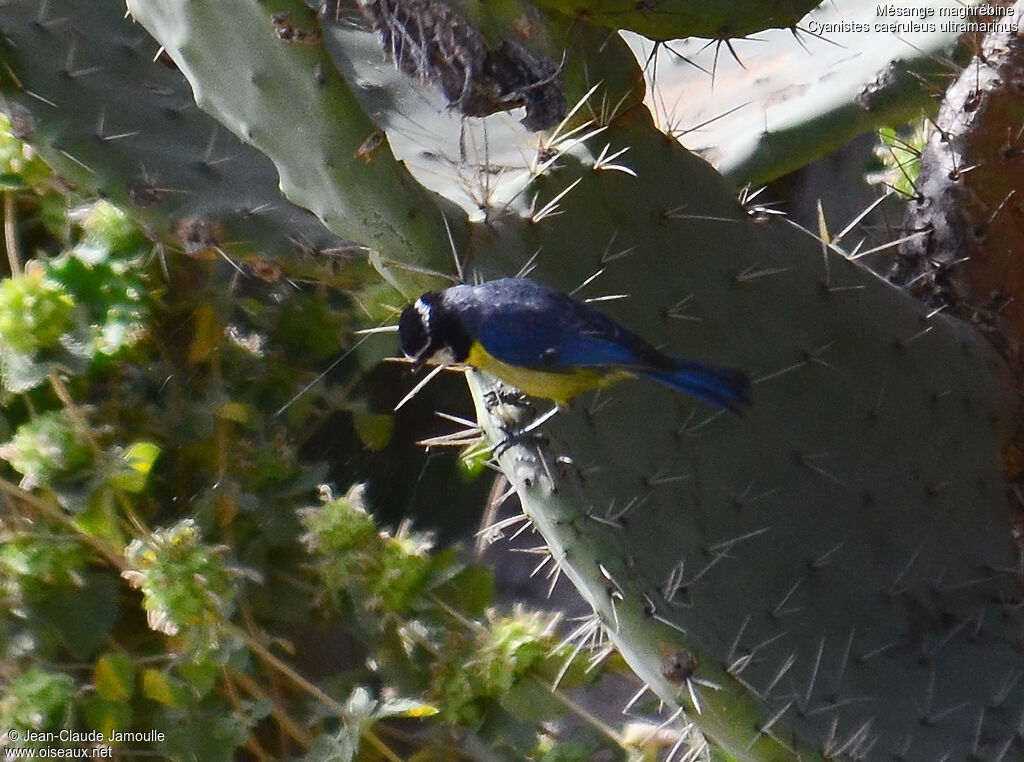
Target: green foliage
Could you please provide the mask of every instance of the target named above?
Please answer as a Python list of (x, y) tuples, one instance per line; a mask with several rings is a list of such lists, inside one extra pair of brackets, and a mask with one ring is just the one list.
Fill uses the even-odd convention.
[(218, 646), (217, 624), (230, 618), (238, 591), (221, 557), (225, 549), (208, 547), (202, 543), (193, 520), (185, 519), (168, 528), (156, 531), (150, 537), (133, 539), (124, 552), (129, 567), (120, 574), (144, 595), (142, 605), (151, 629), (169, 635), (184, 634), (189, 650), (201, 652)]
[(60, 284), (44, 277), (42, 270), (35, 269), (32, 273), (20, 277), (5, 280), (0, 286), (0, 340), (5, 344), (8, 351), (24, 354), (31, 354), (39, 350), (51, 349), (56, 346), (60, 338), (72, 325), (71, 315), (73, 308), (72, 298)]
[(135, 693), (136, 683), (135, 666), (129, 654), (121, 651), (101, 655), (96, 661), (93, 671), (93, 684), (99, 698), (105, 701), (114, 702), (122, 702), (129, 701)]
[(739, 38), (770, 28), (789, 28), (795, 26), (805, 14), (819, 4), (813, 0), (730, 0), (726, 2), (715, 0), (648, 0), (642, 4), (629, 0), (590, 0), (570, 2), (566, 0), (542, 0), (538, 5), (556, 10), (570, 16), (578, 16), (615, 29), (630, 29), (656, 40), (667, 40), (692, 36), (718, 39)]
[[(73, 724), (73, 709), (76, 687), (74, 679), (68, 674), (30, 666), (5, 687), (4, 697), (0, 699), (0, 719), (6, 731), (11, 729), (44, 733), (70, 729)], [(42, 742), (30, 742), (24, 745), (37, 748), (47, 746)]]
[[(83, 5), (75, 0), (56, 0), (45, 3), (4, 0), (0, 5), (0, 83), (6, 136), (0, 150), (0, 188), (22, 183), (33, 187), (49, 173), (39, 156), (60, 170), (62, 180), (118, 204), (143, 223), (151, 239), (170, 250), (201, 254), (214, 245), (242, 262), (257, 253), (264, 258), (280, 256), (316, 269), (321, 277), (332, 279), (331, 267), (309, 261), (305, 254), (343, 245), (313, 215), (280, 199), (274, 167), (263, 155), (233, 138), (216, 121), (195, 108), (187, 83), (164, 56), (157, 57), (136, 24), (125, 16), (124, 2), (107, 0)], [(66, 210), (58, 208), (45, 210), (47, 224), (66, 224)]]
[(20, 536), (13, 534), (4, 537), (4, 543), (0, 550), (0, 565), (2, 569), (9, 603), (16, 606), (27, 599), (37, 598), (53, 588), (66, 587), (77, 584), (89, 558), (87, 549), (67, 536), (61, 536), (54, 526), (47, 530), (52, 533), (49, 541), (45, 540), (46, 535), (39, 536), (28, 534)]
[[(148, 243), (137, 225), (129, 220), (122, 211), (103, 200), (82, 205), (66, 217), (73, 226), (74, 244), (47, 261), (29, 260), (23, 274), (4, 280), (0, 287), (0, 375), (8, 391), (22, 391), (42, 384), (50, 373), (63, 370), (81, 371), (90, 363), (107, 361), (139, 340), (151, 305), (150, 284), (138, 276), (138, 259), (148, 253)], [(44, 187), (42, 201), (50, 197)]]
[(906, 198), (914, 198), (920, 172), (921, 154), (928, 140), (929, 131), (927, 123), (923, 121), (909, 125), (902, 129), (888, 127), (878, 130), (879, 142), (874, 151), (882, 167), (881, 171), (869, 175), (869, 181), (884, 183)]
[[(0, 281), (5, 320), (0, 462), (0, 600), (0, 722), (5, 727), (151, 734), (148, 740), (122, 747), (173, 759), (231, 760), (245, 748), (264, 757), (324, 759), (395, 754), (392, 745), (454, 755), (453, 738), (470, 733), (481, 747), (514, 728), (521, 754), (561, 746), (556, 727), (516, 719), (486, 696), (488, 722), (467, 724), (437, 702), (433, 676), (464, 653), (461, 645), (499, 628), (491, 575), (406, 524), (391, 532), (378, 525), (349, 461), (373, 450), (394, 452), (394, 418), (380, 406), (356, 362), (343, 363), (325, 378), (357, 327), (359, 294), (296, 284), (281, 273), (238, 279), (240, 270), (222, 259), (165, 257), (125, 208), (80, 196), (34, 161), (9, 161), (17, 218), (11, 220), (37, 256), (8, 250), (8, 261), (22, 272)], [(351, 438), (324, 463), (302, 453), (346, 416)], [(566, 649), (551, 655), (551, 634), (536, 632), (534, 651), (562, 665)], [(460, 485), (467, 477), (453, 456), (435, 476)], [(32, 153), (7, 133), (1, 142), (12, 157)], [(517, 674), (550, 680), (553, 670), (523, 664)], [(614, 740), (588, 737), (587, 748), (615, 747)], [(351, 487), (343, 497), (329, 498), (334, 480)], [(393, 292), (372, 284), (367, 290), (385, 301)], [(518, 651), (528, 648), (532, 630), (519, 636)], [(543, 719), (572, 711), (569, 700)], [(301, 643), (329, 642), (311, 653)], [(410, 480), (425, 467), (412, 460)]]
[(24, 475), (23, 484), (32, 486), (51, 483), (56, 477), (73, 474), (88, 465), (92, 460), (92, 453), (85, 439), (85, 434), (78, 426), (73, 417), (61, 411), (48, 411), (19, 426), (11, 441), (0, 447), (0, 457), (8, 461), (13, 468)]
[(32, 147), (12, 134), (11, 118), (6, 114), (0, 112), (0, 189), (7, 190), (39, 187), (50, 178), (50, 169), (43, 159), (39, 157)]
[[(453, 632), (454, 645), (451, 660), (437, 664), (433, 680), (432, 693), (438, 696), (443, 716), (450, 721), (474, 727), (483, 723), (491, 706), (500, 702), (508, 709), (523, 689), (528, 690), (547, 663), (561, 665), (567, 654), (568, 648), (554, 648), (557, 619), (517, 610), (510, 616), (491, 616), (490, 627), (472, 632), (468, 638), (463, 633)], [(531, 691), (532, 704), (528, 701), (512, 710), (512, 714), (535, 713), (539, 720), (551, 709), (551, 699), (538, 701)]]
[[(30, 172), (24, 149), (8, 165), (26, 176), (7, 184), (33, 215), (32, 259), (8, 250), (12, 279), (38, 279), (12, 295), (3, 361), (5, 458), (22, 482), (0, 481), (12, 518), (3, 527), (14, 540), (45, 530), (40, 554), (19, 547), (5, 563), (9, 675), (40, 665), (55, 674), (75, 656), (67, 721), (167, 732), (145, 750), (180, 758), (301, 757), (454, 756), (453, 737), (467, 756), (556, 759), (625, 751), (623, 737), (579, 711), (588, 729), (560, 750), (558, 716), (572, 704), (553, 687), (587, 681), (578, 648), (555, 642), (550, 618), (495, 610), (491, 578), (407, 523), (388, 531), (370, 511), (382, 483), (420, 479), (396, 453), (403, 425), (364, 374), (384, 350), (357, 350), (353, 330), (383, 320), (429, 285), (525, 272), (566, 291), (593, 287), (632, 297), (606, 305), (609, 312), (670, 351), (745, 368), (754, 380), (753, 405), (744, 417), (715, 415), (662, 389), (624, 383), (550, 420), (543, 441), (522, 440), (496, 458), (554, 557), (596, 612), (576, 633), (610, 640), (661, 702), (691, 715), (716, 745), (708, 758), (764, 762), (837, 759), (1003, 759), (1020, 747), (1021, 685), (1019, 544), (1012, 537), (1004, 452), (1016, 423), (1006, 365), (971, 326), (951, 320), (867, 272), (820, 226), (820, 241), (737, 200), (729, 182), (656, 128), (642, 102), (641, 70), (617, 35), (593, 23), (641, 29), (655, 39), (691, 31), (719, 38), (795, 22), (802, 3), (548, 3), (544, 13), (512, 3), (416, 2), (391, 16), (396, 64), (428, 78), (456, 77), (442, 88), (456, 106), (510, 106), (549, 88), (573, 106), (515, 172), (460, 161), (446, 177), (469, 186), (477, 221), (422, 186), (389, 150), (399, 99), (359, 73), (343, 33), (325, 45), (324, 19), (299, 0), (130, 0), (129, 8), (189, 79), (198, 104), (275, 163), (284, 193), (372, 251), (338, 277), (308, 282), (269, 262), (281, 239), (241, 224), (258, 215), (244, 197), (256, 164), (223, 185), (201, 181), (217, 164), (195, 142), (201, 120), (181, 123), (189, 138), (155, 157), (150, 140), (169, 137), (167, 104), (143, 94), (124, 109), (132, 128), (116, 137), (104, 130), (110, 104), (126, 103), (109, 61), (118, 54), (180, 98), (182, 82), (172, 70), (154, 73), (123, 25), (99, 23), (70, 0), (38, 4), (0, 0), (4, 83), (19, 134), (29, 134), (84, 187), (105, 189), (138, 224), (106, 206), (68, 215), (89, 200)], [(844, 55), (845, 86), (821, 75), (834, 99), (824, 111), (799, 101), (790, 125), (753, 119), (757, 139), (742, 172), (795, 167), (852, 125), (906, 118), (906, 104), (923, 100), (918, 68), (946, 39), (903, 68), (878, 44), (875, 61)], [(467, 372), (486, 439), (496, 444), (522, 423), (526, 408), (504, 405), (491, 379)], [(490, 54), (529, 45), (555, 46), (532, 79), (487, 65), (531, 56)], [(377, 450), (389, 467), (368, 476), (352, 463)], [(247, 251), (223, 246), (226, 230), (248, 230)], [(480, 432), (472, 428), (428, 442), (463, 446)], [(177, 191), (199, 212), (184, 218), (166, 199)], [(32, 99), (41, 92), (61, 115), (48, 122)], [(474, 475), (447, 462), (445, 488)], [(99, 144), (110, 141), (113, 159), (93, 162)], [(444, 67), (401, 58), (438, 54)], [(65, 115), (88, 109), (92, 128)], [(389, 286), (368, 284), (371, 263)], [(167, 258), (169, 240), (189, 256)], [(56, 542), (80, 547), (61, 559)], [(88, 679), (105, 685), (86, 699)]]
[(343, 590), (357, 598), (360, 609), (382, 616), (389, 613), (407, 617), (424, 593), (428, 576), (437, 562), (431, 555), (432, 541), (428, 536), (402, 529), (395, 535), (379, 531), (374, 520), (365, 510), (363, 486), (357, 485), (344, 497), (327, 501), (323, 506), (303, 510), (300, 514), (308, 531), (304, 538), (307, 545), (317, 556), (317, 569), (327, 590)]

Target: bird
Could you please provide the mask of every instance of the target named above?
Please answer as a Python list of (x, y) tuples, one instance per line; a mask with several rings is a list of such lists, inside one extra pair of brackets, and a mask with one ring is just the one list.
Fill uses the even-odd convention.
[(520, 277), (491, 280), (475, 285), (463, 284), (425, 293), (401, 312), (398, 329), (401, 351), (417, 364), (464, 364), (486, 372), (530, 396), (553, 401), (559, 407), (567, 407), (576, 395), (630, 378), (644, 378), (691, 395), (714, 406), (738, 412), (741, 406), (749, 404), (750, 385), (747, 375), (740, 370), (668, 355), (600, 311), (531, 279)]

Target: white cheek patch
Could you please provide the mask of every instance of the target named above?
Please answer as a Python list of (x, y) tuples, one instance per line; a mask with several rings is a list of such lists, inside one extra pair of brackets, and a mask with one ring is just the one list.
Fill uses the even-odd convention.
[(436, 352), (426, 361), (432, 364), (445, 365), (454, 364), (455, 362), (454, 354), (451, 348), (447, 347), (443, 347)]

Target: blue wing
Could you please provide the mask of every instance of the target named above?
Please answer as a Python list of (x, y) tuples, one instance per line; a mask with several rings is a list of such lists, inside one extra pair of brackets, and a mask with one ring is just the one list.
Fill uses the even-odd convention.
[(520, 279), (503, 279), (472, 287), (466, 286), (449, 289), (453, 299), (461, 304), (460, 314), (468, 330), (489, 354), (505, 364), (550, 372), (570, 372), (577, 367), (627, 371), (688, 393), (718, 406), (734, 409), (749, 401), (749, 381), (744, 373), (733, 369), (666, 356), (638, 336), (598, 311), (531, 281)]
[(474, 286), (455, 286), (445, 292), (454, 313), (459, 315), (468, 334), (478, 340), (492, 356), (510, 365), (551, 372), (568, 371), (574, 366), (619, 366), (643, 363), (644, 350), (654, 351), (640, 338), (601, 313), (564, 295), (528, 279), (507, 278), (487, 282)]
[[(585, 314), (578, 309), (550, 308), (543, 311), (524, 309), (502, 310), (481, 321), (476, 332), (476, 337), (487, 351), (499, 360), (512, 365), (550, 371), (569, 371), (575, 366), (630, 366), (644, 363), (638, 348), (646, 348), (646, 343), (598, 313)], [(569, 302), (573, 308), (580, 306)], [(594, 314), (601, 319), (594, 321)]]
[(511, 327), (499, 329), (491, 325), (480, 333), (478, 339), (487, 351), (501, 361), (519, 366), (558, 372), (571, 372), (572, 368), (582, 366), (625, 370), (695, 396), (714, 405), (734, 410), (749, 402), (749, 381), (743, 372), (729, 368), (666, 356), (647, 345), (621, 329), (610, 336), (571, 332), (563, 325), (524, 325), (521, 330)]

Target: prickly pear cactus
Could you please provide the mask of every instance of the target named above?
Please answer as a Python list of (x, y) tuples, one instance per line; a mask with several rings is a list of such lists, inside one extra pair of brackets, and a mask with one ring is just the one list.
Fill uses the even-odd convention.
[(266, 256), (291, 257), (304, 249), (325, 250), (344, 244), (307, 211), (281, 199), (273, 164), (257, 151), (237, 139), (215, 120), (197, 109), (187, 84), (166, 57), (156, 61), (151, 37), (126, 16), (119, 2), (0, 0), (0, 107), (11, 114), (15, 131), (72, 181), (124, 204), (151, 227), (153, 236), (191, 255), (217, 248), (242, 261), (257, 252)]
[[(898, 32), (867, 31), (886, 21), (878, 16), (877, 5), (853, 0), (832, 0), (813, 9), (795, 28), (764, 30), (751, 39), (731, 40), (729, 49), (695, 38), (660, 44), (629, 38), (641, 61), (651, 59), (647, 69), (653, 84), (648, 102), (667, 132), (679, 134), (686, 147), (698, 152), (738, 186), (764, 184), (829, 154), (865, 132), (934, 114), (938, 106), (933, 93), (948, 87), (950, 71), (970, 60), (969, 46), (960, 41), (958, 32), (944, 29), (937, 10), (960, 6), (951, 0), (932, 0), (918, 12), (929, 9), (935, 14), (918, 31), (903, 28)], [(713, 72), (713, 85), (709, 85), (707, 72)]]
[(1024, 111), (1020, 71), (1024, 57), (1024, 44), (1009, 24), (1020, 23), (1022, 5), (1018, 2), (1012, 15), (989, 18), (989, 23), (1000, 22), (1002, 27), (986, 36), (979, 52), (948, 90), (921, 159), (921, 169), (904, 228), (915, 235), (903, 244), (891, 277), (928, 299), (936, 308), (945, 307), (984, 326), (987, 332), (1014, 357), (1024, 334), (1024, 306), (1017, 297), (1024, 285), (1019, 253), (1024, 245), (1021, 229), (1022, 206), (1018, 196), (1024, 186), (1024, 163), (1020, 136), (1015, 127)]
[[(487, 195), (487, 215), (478, 223), (421, 190), (385, 148), (386, 142), (323, 50), (317, 20), (298, 2), (130, 0), (129, 7), (189, 77), (201, 105), (274, 160), (290, 198), (315, 210), (331, 229), (373, 246), (379, 268), (406, 293), (443, 281), (453, 243), (466, 279), (513, 274), (533, 265), (532, 277), (569, 290), (588, 280), (583, 296), (622, 295), (606, 311), (673, 352), (746, 369), (754, 380), (753, 406), (741, 416), (716, 413), (660, 388), (630, 382), (585, 399), (546, 426), (542, 440), (511, 447), (498, 458), (558, 564), (595, 609), (594, 627), (603, 628), (658, 697), (688, 714), (732, 760), (1008, 760), (1022, 753), (1020, 724), (1024, 709), (1020, 570), (1001, 456), (1015, 422), (1013, 384), (997, 353), (970, 326), (937, 312), (861, 268), (837, 248), (737, 203), (726, 181), (655, 128), (639, 101), (635, 64), (624, 73), (621, 42), (581, 21), (546, 23), (563, 35), (565, 91), (576, 132), (561, 124), (542, 139), (541, 157), (524, 176)], [(470, 375), (482, 427), (494, 443), (520, 424), (522, 409), (491, 393), (492, 380)]]
[[(1000, 455), (1015, 418), (1012, 387), (997, 355), (968, 326), (935, 313), (792, 226), (750, 219), (733, 201), (721, 179), (669, 141), (642, 140), (642, 124), (604, 132), (597, 144), (630, 146), (628, 166), (636, 174), (597, 170), (592, 157), (562, 158), (562, 170), (545, 179), (535, 206), (582, 178), (562, 202), (567, 213), (526, 227), (524, 252), (541, 250), (533, 276), (569, 288), (605, 266), (583, 295), (629, 294), (607, 310), (679, 353), (746, 368), (754, 378), (753, 405), (743, 416), (723, 415), (639, 383), (611, 388), (551, 422), (546, 443), (513, 448), (499, 459), (559, 564), (593, 605), (604, 628), (656, 694), (684, 706), (711, 737), (737, 759), (1007, 759), (1021, 747), (1016, 725), (1022, 713), (1020, 580)], [(500, 411), (477, 402), (492, 439), (501, 439)], [(516, 271), (523, 261), (505, 256), (483, 274)], [(620, 201), (642, 198), (643, 215), (630, 215)]]
[(642, 2), (627, 0), (591, 0), (571, 2), (564, 0), (543, 0), (537, 4), (570, 16), (617, 29), (629, 29), (654, 39), (664, 40), (692, 36), (720, 39), (737, 38), (767, 29), (793, 27), (804, 15), (819, 3), (814, 0), (773, 0), (769, 2), (756, 2), (749, 0), (734, 2), (717, 2), (713, 0), (646, 0)]

